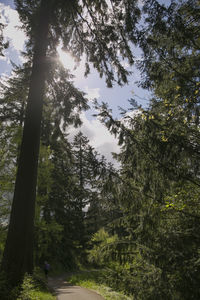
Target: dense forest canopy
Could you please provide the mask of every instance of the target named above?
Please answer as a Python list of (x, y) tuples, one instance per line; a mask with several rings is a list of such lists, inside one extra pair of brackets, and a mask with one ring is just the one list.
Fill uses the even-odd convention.
[[(92, 265), (106, 270), (106, 282), (136, 299), (200, 299), (199, 281), (200, 217), (200, 143), (199, 116), (200, 84), (200, 0), (169, 1), (167, 6), (156, 0), (146, 0), (142, 3), (132, 0), (89, 1), (35, 1), (16, 0), (16, 8), (28, 37), (26, 52), (27, 62), (21, 66), (13, 65), (13, 75), (5, 82), (1, 81), (0, 112), (0, 186), (0, 248), (2, 259), (1, 270), (10, 286), (15, 286), (22, 281), (25, 273), (30, 273), (46, 259), (56, 266), (61, 266), (65, 270), (71, 270), (79, 265)], [(71, 143), (65, 130), (70, 125), (77, 126), (81, 125), (80, 112), (88, 109), (87, 96), (74, 86), (71, 74), (54, 57), (60, 40), (65, 50), (70, 50), (80, 60), (82, 53), (86, 55), (85, 75), (89, 73), (92, 65), (111, 88), (116, 81), (119, 85), (127, 84), (130, 71), (124, 67), (122, 59), (126, 59), (131, 66), (134, 62), (134, 46), (140, 47), (143, 56), (136, 64), (141, 73), (139, 85), (151, 92), (149, 107), (140, 107), (134, 98), (130, 100), (131, 107), (129, 112), (124, 111), (123, 120), (114, 120), (108, 104), (95, 104), (99, 119), (118, 140), (121, 147), (120, 154), (113, 154), (120, 166), (117, 170), (91, 146), (88, 138), (79, 131)], [(7, 46), (1, 34), (1, 55)], [(0, 293), (6, 297), (3, 289)], [(112, 13), (106, 14), (106, 9)]]

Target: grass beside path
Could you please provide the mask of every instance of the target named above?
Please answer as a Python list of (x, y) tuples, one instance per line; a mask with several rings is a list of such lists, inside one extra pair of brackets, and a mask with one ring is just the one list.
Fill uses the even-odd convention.
[(18, 296), (17, 300), (56, 300), (56, 297), (52, 295), (48, 289), (44, 278), (37, 275), (37, 276), (32, 277), (28, 275), (26, 275), (22, 285), (22, 289), (19, 296)]
[(129, 297), (128, 297), (121, 293), (114, 291), (109, 287), (104, 284), (103, 281), (100, 271), (92, 270), (94, 271), (82, 271), (69, 276), (66, 280), (73, 285), (78, 285), (88, 289), (96, 291), (99, 294), (105, 298), (105, 300), (133, 300)]
[(29, 298), (24, 298), (24, 296), (21, 297), (16, 300), (19, 300), (25, 299), (34, 300), (56, 300), (56, 297), (52, 296), (49, 292), (45, 291), (41, 291), (37, 289), (33, 290), (29, 293)]
[(48, 288), (46, 279), (45, 279), (43, 274), (39, 271), (37, 269), (32, 276), (25, 274), (24, 279), (22, 284), (13, 288), (9, 286), (9, 285), (4, 274), (0, 273), (0, 299), (9, 300), (56, 300), (56, 297), (52, 295)]

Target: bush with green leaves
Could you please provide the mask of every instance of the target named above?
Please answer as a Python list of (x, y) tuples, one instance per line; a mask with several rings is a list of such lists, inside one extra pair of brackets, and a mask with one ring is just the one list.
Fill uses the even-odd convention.
[(22, 284), (17, 286), (13, 288), (8, 285), (5, 274), (1, 273), (0, 276), (0, 299), (9, 300), (55, 300), (55, 298), (48, 290), (45, 279), (41, 274), (37, 272), (35, 272), (33, 276), (26, 274), (25, 275)]

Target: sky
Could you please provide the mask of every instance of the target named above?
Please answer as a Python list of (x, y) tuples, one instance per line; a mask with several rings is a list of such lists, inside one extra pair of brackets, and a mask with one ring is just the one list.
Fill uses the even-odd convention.
[[(130, 70), (134, 72), (129, 78), (129, 84), (122, 87), (116, 85), (112, 88), (107, 88), (104, 80), (100, 78), (97, 72), (93, 68), (91, 73), (86, 79), (84, 76), (84, 70), (83, 63), (75, 70), (73, 70), (73, 59), (59, 47), (58, 52), (63, 65), (70, 69), (74, 75), (74, 82), (75, 86), (86, 93), (88, 98), (90, 101), (95, 98), (100, 102), (107, 102), (112, 110), (114, 118), (121, 118), (119, 107), (126, 109), (130, 106), (128, 100), (134, 96), (138, 103), (145, 107), (148, 105), (149, 96), (148, 92), (139, 88), (135, 82), (140, 79), (139, 71), (134, 67)], [(23, 58), (20, 52), (24, 50), (24, 44), (26, 37), (24, 32), (18, 28), (20, 26), (20, 22), (17, 11), (16, 11), (12, 0), (0, 0), (0, 10), (1, 22), (7, 25), (3, 32), (5, 40), (9, 40), (9, 48), (4, 51), (5, 56), (0, 58), (0, 77), (9, 76), (12, 69), (11, 61), (18, 65), (23, 63)], [(116, 138), (110, 134), (103, 124), (100, 123), (97, 118), (93, 117), (94, 109), (92, 108), (80, 116), (83, 122), (82, 127), (75, 130), (72, 126), (68, 130), (71, 139), (80, 129), (86, 135), (90, 141), (90, 143), (98, 152), (106, 157), (110, 161), (114, 163), (111, 153), (120, 151)], [(139, 49), (134, 48), (134, 55), (138, 60), (141, 54)]]

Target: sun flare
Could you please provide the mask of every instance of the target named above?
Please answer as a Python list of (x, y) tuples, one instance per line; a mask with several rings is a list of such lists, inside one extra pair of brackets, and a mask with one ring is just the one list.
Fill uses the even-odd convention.
[(76, 64), (74, 59), (72, 55), (68, 52), (66, 52), (62, 50), (62, 46), (60, 44), (57, 48), (57, 53), (58, 51), (59, 58), (61, 62), (65, 68), (71, 70), (69, 71), (73, 71), (75, 68)]

